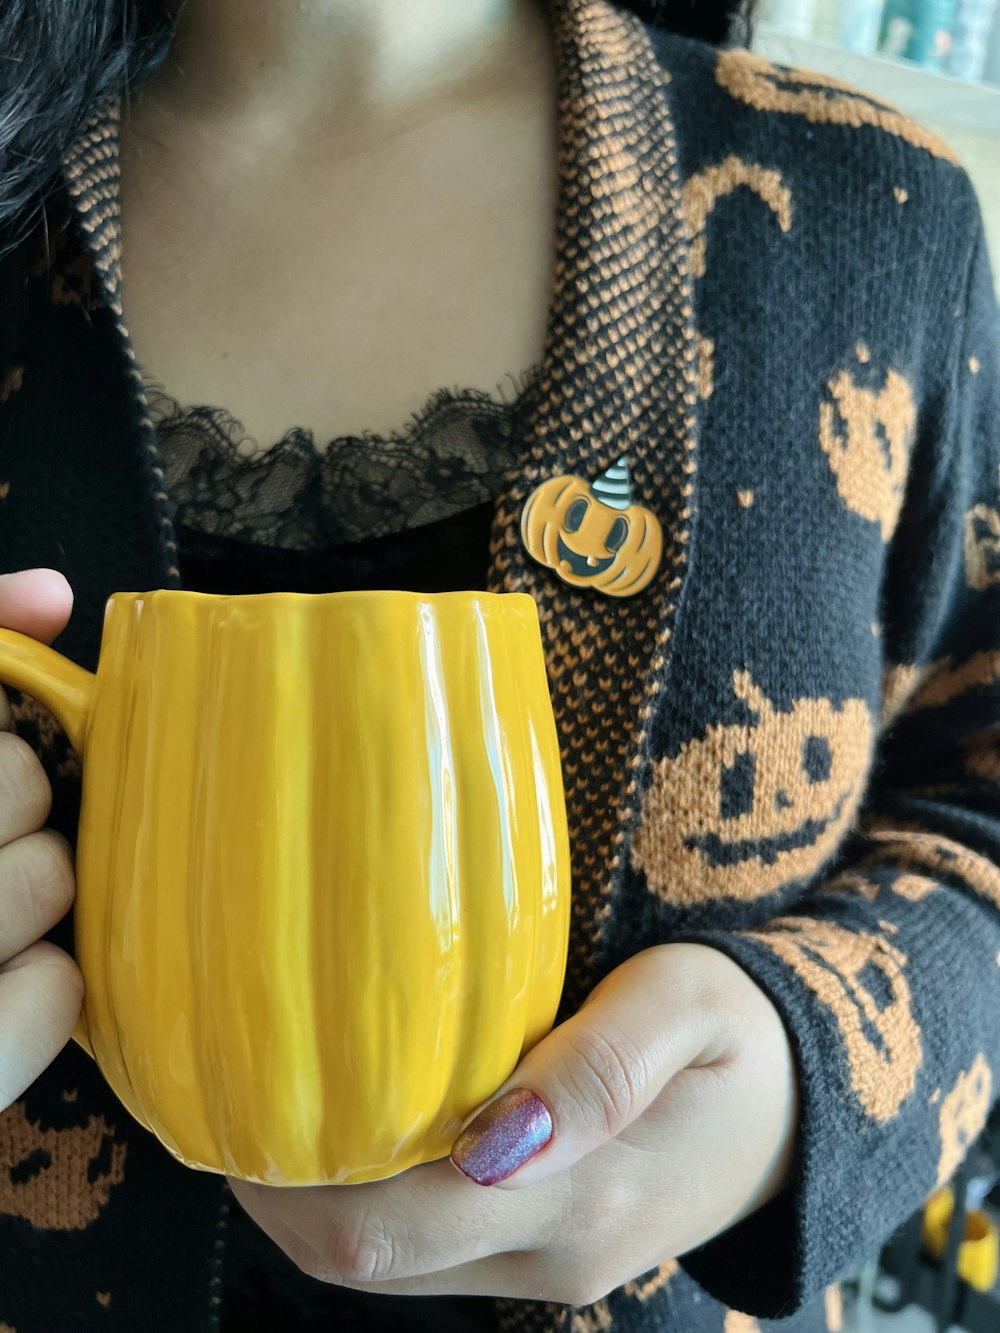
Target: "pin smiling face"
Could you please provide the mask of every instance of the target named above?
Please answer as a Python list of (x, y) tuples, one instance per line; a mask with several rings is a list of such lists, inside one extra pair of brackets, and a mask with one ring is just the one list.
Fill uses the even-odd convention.
[(631, 596), (645, 588), (656, 573), (662, 552), (662, 534), (658, 520), (649, 510), (631, 503), (611, 505), (604, 502), (584, 480), (571, 476), (560, 476), (543, 483), (530, 496), (522, 512), (521, 533), (525, 547), (535, 560), (553, 570), (562, 581), (574, 587), (594, 589), (612, 596)]
[[(564, 515), (562, 533), (556, 538), (561, 572), (564, 568), (584, 579), (592, 579), (606, 572), (614, 562), (618, 552), (626, 542), (629, 530), (628, 519), (591, 496), (581, 495), (572, 500)], [(601, 555), (602, 550), (609, 554)]]

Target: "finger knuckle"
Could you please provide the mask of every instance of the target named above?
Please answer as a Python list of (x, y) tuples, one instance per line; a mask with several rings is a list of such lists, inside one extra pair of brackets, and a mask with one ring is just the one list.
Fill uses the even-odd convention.
[(578, 1306), (592, 1306), (603, 1300), (614, 1288), (615, 1283), (596, 1283), (592, 1282), (583, 1285), (581, 1292), (572, 1303)]
[(51, 803), (51, 789), (43, 767), (36, 753), (22, 738), (8, 732), (0, 732), (0, 815), (6, 815), (6, 822), (26, 832), (41, 828), (48, 816)]
[(35, 942), (23, 953), (22, 958), (31, 955), (32, 964), (46, 969), (52, 979), (52, 984), (78, 991), (81, 1000), (85, 989), (82, 974), (75, 960), (61, 948), (47, 940), (40, 940)]
[[(53, 1033), (57, 1028), (64, 1034), (53, 1051), (53, 1056), (69, 1037), (80, 1012), (84, 996), (84, 984), (82, 975), (75, 961), (68, 954), (48, 940), (41, 939), (32, 943), (4, 965), (5, 970), (31, 969), (38, 984), (34, 988), (35, 1003), (45, 1006), (44, 1016), (46, 1030)], [(40, 1011), (33, 1014), (36, 1019), (40, 1016)]]
[(85, 992), (85, 985), (83, 975), (76, 961), (68, 955), (63, 953), (66, 962), (61, 969), (61, 982), (65, 991), (73, 997), (71, 1002), (75, 1007), (75, 1012), (78, 1017), (82, 1008)]
[(333, 1242), (332, 1253), (333, 1266), (347, 1282), (371, 1283), (384, 1281), (406, 1275), (412, 1263), (412, 1246), (404, 1225), (390, 1223), (383, 1213), (370, 1208), (362, 1212), (357, 1219), (339, 1231)]
[(297, 1238), (283, 1241), (282, 1247), (288, 1257), (303, 1275), (316, 1281), (328, 1284), (336, 1284), (342, 1281), (341, 1275), (335, 1271), (332, 1263)]
[(614, 1135), (633, 1118), (639, 1105), (644, 1058), (616, 1033), (614, 1038), (595, 1028), (580, 1027), (571, 1034), (570, 1043), (575, 1059), (575, 1072), (572, 1076), (578, 1085), (576, 1090), (579, 1100), (592, 1105), (596, 1091), (608, 1134)]
[(33, 901), (47, 928), (61, 918), (72, 904), (75, 888), (75, 882), (72, 861), (65, 841), (52, 830), (41, 830), (19, 841), (18, 872), (22, 878), (24, 891)]
[(581, 1261), (559, 1276), (548, 1299), (559, 1303), (578, 1307), (591, 1305), (603, 1299), (616, 1286), (613, 1281), (605, 1281), (593, 1271), (593, 1267)]
[(50, 902), (63, 914), (71, 906), (75, 893), (75, 872), (72, 853), (66, 840), (54, 830), (44, 829), (34, 836), (42, 843), (44, 886)]

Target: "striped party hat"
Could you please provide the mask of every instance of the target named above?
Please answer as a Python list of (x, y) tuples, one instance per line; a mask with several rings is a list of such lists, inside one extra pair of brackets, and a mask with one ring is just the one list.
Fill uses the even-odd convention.
[(627, 510), (631, 505), (631, 495), (630, 480), (627, 456), (622, 456), (589, 485), (593, 494), (606, 505), (617, 510)]

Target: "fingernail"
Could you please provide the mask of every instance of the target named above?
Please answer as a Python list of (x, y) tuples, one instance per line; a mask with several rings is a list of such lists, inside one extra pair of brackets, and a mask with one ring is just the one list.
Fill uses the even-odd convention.
[(484, 1108), (456, 1139), (450, 1155), (454, 1164), (473, 1181), (482, 1185), (491, 1185), (506, 1179), (549, 1142), (553, 1131), (551, 1115), (544, 1103), (536, 1094), (525, 1088), (516, 1088), (510, 1090)]

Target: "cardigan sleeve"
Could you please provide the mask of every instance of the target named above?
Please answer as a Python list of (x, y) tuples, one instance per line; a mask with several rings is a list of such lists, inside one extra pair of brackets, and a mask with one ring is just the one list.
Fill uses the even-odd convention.
[(758, 1319), (793, 1313), (819, 1290), (873, 1255), (938, 1185), (949, 1179), (983, 1126), (1000, 1085), (1000, 322), (981, 224), (968, 269), (964, 305), (949, 312), (955, 323), (940, 393), (928, 409), (933, 438), (924, 458), (913, 459), (903, 516), (889, 551), (882, 593), (885, 675), (883, 715), (871, 778), (854, 832), (822, 877), (783, 916), (747, 933), (703, 930), (683, 935), (727, 952), (768, 992), (782, 1014), (798, 1061), (802, 1112), (794, 1181), (780, 1197), (680, 1261), (709, 1294)]

